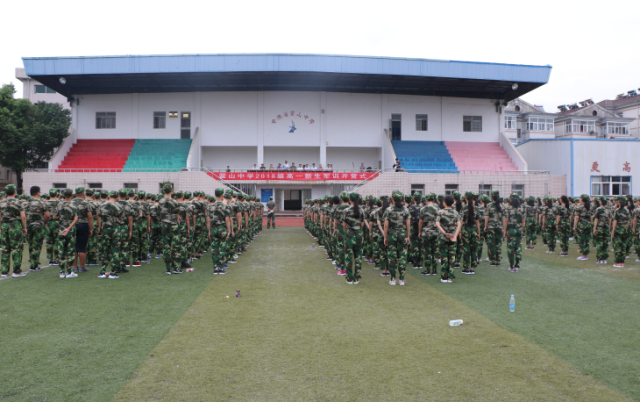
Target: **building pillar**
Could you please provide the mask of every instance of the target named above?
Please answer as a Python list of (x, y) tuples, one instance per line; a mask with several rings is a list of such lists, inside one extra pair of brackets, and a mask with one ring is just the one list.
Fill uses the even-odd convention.
[(257, 95), (257, 159), (257, 165), (259, 168), (263, 162), (264, 164), (264, 92), (258, 92)]
[(326, 148), (328, 144), (327, 139), (327, 112), (327, 94), (325, 91), (321, 91), (320, 95), (320, 148), (319, 163), (326, 167)]
[(139, 93), (132, 93), (132, 122), (131, 131), (132, 135), (131, 138), (140, 139), (139, 132)]

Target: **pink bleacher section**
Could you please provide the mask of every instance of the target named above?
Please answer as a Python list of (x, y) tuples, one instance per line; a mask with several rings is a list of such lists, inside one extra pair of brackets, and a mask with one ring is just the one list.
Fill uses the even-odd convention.
[(126, 163), (135, 142), (134, 138), (125, 140), (79, 140), (74, 144), (65, 157), (62, 163), (57, 167), (58, 171), (89, 170), (95, 172), (120, 172)]
[(445, 144), (451, 155), (456, 166), (461, 173), (490, 173), (487, 171), (517, 171), (517, 168), (506, 152), (499, 143), (485, 142), (461, 142), (447, 141)]

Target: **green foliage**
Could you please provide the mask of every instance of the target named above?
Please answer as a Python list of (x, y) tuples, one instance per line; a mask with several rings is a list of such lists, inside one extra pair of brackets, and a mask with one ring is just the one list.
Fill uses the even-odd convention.
[(69, 134), (69, 129), (71, 122), (71, 112), (57, 103), (38, 102), (35, 106), (26, 99), (14, 99), (15, 89), (13, 84), (3, 85), (0, 91), (0, 145), (0, 165), (11, 168), (18, 173), (18, 187), (22, 186), (22, 172), (29, 168), (34, 168), (50, 159), (55, 151)]

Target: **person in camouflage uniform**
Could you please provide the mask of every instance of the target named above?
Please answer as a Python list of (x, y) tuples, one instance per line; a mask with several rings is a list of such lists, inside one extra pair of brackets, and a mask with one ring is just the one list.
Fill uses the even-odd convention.
[(364, 215), (362, 210), (359, 205), (359, 194), (354, 192), (349, 195), (350, 206), (344, 209), (342, 227), (345, 237), (343, 253), (345, 254), (345, 270), (347, 271), (346, 280), (347, 284), (358, 284), (361, 277), (359, 273), (362, 263), (363, 241), (363, 235)]
[(441, 274), (441, 283), (451, 283), (455, 277), (453, 267), (456, 249), (456, 243), (460, 233), (462, 224), (460, 214), (453, 208), (454, 200), (452, 196), (446, 196), (444, 200), (444, 208), (439, 209), (436, 216), (436, 227), (439, 233), (438, 245), (440, 258), (442, 263)]
[(97, 223), (97, 209), (99, 206), (100, 193), (96, 192), (92, 189), (86, 189), (85, 193), (87, 197), (87, 200), (91, 206), (93, 212), (92, 216), (93, 220), (93, 225), (94, 229), (93, 234), (89, 237), (86, 256), (87, 260), (88, 260), (87, 265), (92, 266), (97, 265), (98, 257), (98, 246)]
[[(59, 221), (57, 220), (50, 219), (47, 227), (47, 231), (45, 236), (46, 248), (46, 254), (49, 261), (49, 265), (58, 265), (59, 263), (55, 249), (55, 244), (59, 231)], [(56, 209), (58, 204), (61, 200), (59, 198), (59, 194), (57, 189), (49, 189), (50, 200), (47, 203), (48, 210), (50, 214)]]
[(407, 248), (411, 244), (410, 235), (410, 221), (411, 217), (409, 211), (403, 204), (403, 196), (399, 191), (395, 191), (391, 194), (394, 205), (386, 209), (383, 216), (384, 224), (384, 233), (385, 245), (388, 247), (387, 252), (391, 280), (389, 282), (390, 285), (396, 285), (396, 269), (399, 275), (399, 284), (404, 286), (404, 274), (406, 270)]
[(481, 231), (480, 226), (480, 222), (483, 217), (477, 210), (474, 200), (474, 195), (470, 190), (465, 193), (466, 204), (461, 208), (460, 215), (462, 224), (461, 227), (460, 240), (462, 252), (462, 274), (475, 274), (475, 269), (478, 263), (478, 257), (477, 253), (479, 246), (480, 238), (479, 234)]
[(179, 245), (180, 241), (180, 233), (178, 217), (179, 203), (172, 198), (173, 190), (173, 185), (168, 183), (163, 186), (164, 197), (159, 200), (157, 211), (161, 224), (161, 236), (163, 247), (162, 255), (166, 266), (166, 273), (171, 275), (172, 271), (177, 274), (182, 273), (181, 269), (177, 266), (178, 262)]
[(73, 193), (71, 189), (64, 190), (64, 199), (57, 206), (53, 214), (53, 219), (59, 220), (60, 228), (61, 229), (56, 240), (55, 247), (60, 259), (60, 278), (71, 278), (78, 277), (76, 273), (72, 272), (72, 268), (71, 264), (74, 256), (75, 244), (75, 225), (78, 219), (76, 207), (72, 201)]
[[(89, 271), (85, 268), (87, 249), (89, 239), (92, 235), (93, 229), (93, 215), (95, 211), (92, 204), (86, 199), (85, 191), (84, 187), (78, 187), (75, 191), (75, 197), (72, 201), (76, 209), (76, 213), (78, 217), (76, 224), (75, 252), (73, 270), (76, 273)], [(79, 261), (79, 268), (78, 265), (78, 259)]]
[(555, 207), (552, 202), (552, 199), (549, 195), (544, 197), (545, 204), (543, 212), (544, 213), (543, 220), (543, 230), (545, 231), (548, 249), (545, 253), (551, 254), (555, 254), (556, 241), (557, 221)]
[(537, 240), (537, 231), (538, 213), (538, 209), (535, 203), (535, 197), (530, 196), (527, 200), (525, 207), (526, 218), (525, 233), (526, 233), (525, 237), (526, 249), (529, 250), (534, 250)]
[(634, 231), (632, 223), (633, 218), (635, 210), (635, 206), (634, 204), (632, 194), (626, 195), (627, 201), (626, 205), (630, 215), (630, 223), (627, 229), (627, 240), (628, 238), (627, 245), (626, 256), (629, 256), (631, 253), (631, 249), (635, 242), (633, 238), (633, 231)]
[[(475, 197), (481, 201), (477, 203), (476, 208), (481, 217), (481, 222), (480, 239), (477, 253), (480, 263), (483, 251), (484, 244), (487, 240), (487, 233), (484, 229), (482, 219), (483, 221), (485, 215), (486, 207), (491, 201), (489, 197), (484, 193), (481, 197), (478, 193), (474, 193)], [(490, 262), (489, 258), (487, 257), (486, 261)]]
[(612, 240), (614, 248), (615, 261), (614, 268), (624, 268), (624, 264), (626, 256), (627, 244), (629, 240), (627, 237), (629, 232), (628, 228), (631, 223), (630, 214), (626, 206), (627, 199), (623, 196), (617, 196), (615, 201), (618, 207), (613, 215), (612, 232)]
[(152, 254), (155, 254), (156, 259), (162, 258), (163, 243), (162, 242), (162, 230), (160, 217), (158, 213), (158, 201), (163, 197), (157, 198), (152, 194), (150, 195), (152, 203), (149, 208), (150, 218), (151, 216), (152, 226), (150, 236), (150, 249)]
[(518, 194), (513, 193), (510, 198), (511, 201), (508, 207), (504, 209), (503, 218), (503, 227), (505, 235), (507, 239), (507, 247), (510, 266), (509, 272), (518, 272), (520, 266), (519, 266), (522, 256), (522, 230), (526, 223), (526, 213), (525, 209), (520, 203)]
[(426, 197), (426, 201), (427, 205), (421, 208), (419, 215), (419, 239), (422, 243), (422, 263), (425, 269), (421, 274), (424, 275), (437, 275), (437, 263), (439, 252), (438, 236), (439, 232), (435, 224), (437, 215), (439, 208), (435, 203), (436, 197), (436, 193), (429, 193)]
[(116, 272), (119, 273), (125, 273), (129, 272), (125, 267), (131, 266), (130, 257), (131, 259), (131, 240), (133, 236), (134, 225), (136, 213), (137, 211), (132, 207), (132, 203), (128, 199), (130, 193), (128, 189), (121, 189), (118, 191), (119, 199), (117, 202), (122, 208), (126, 217), (125, 221), (126, 227), (122, 235), (121, 244), (123, 252), (123, 257), (120, 261), (120, 266)]
[(46, 203), (40, 197), (40, 187), (34, 186), (29, 189), (32, 197), (28, 202), (25, 208), (25, 212), (27, 225), (27, 240), (29, 248), (29, 253), (30, 271), (40, 271), (39, 263), (41, 251), (43, 246), (46, 230), (46, 226), (49, 220), (50, 216)]
[[(98, 230), (102, 237), (100, 255), (101, 271), (98, 278), (119, 279), (117, 274), (124, 261), (126, 252), (122, 247), (123, 236), (128, 235), (127, 229), (129, 218), (126, 214), (122, 205), (118, 202), (118, 193), (112, 190), (108, 195), (111, 200), (106, 200), (100, 204), (97, 210), (98, 220)], [(107, 276), (106, 271), (109, 264), (111, 265), (111, 272)]]
[(574, 221), (573, 225), (574, 233), (577, 239), (581, 254), (583, 254), (576, 259), (584, 261), (588, 259), (588, 255), (590, 252), (590, 240), (592, 228), (591, 226), (590, 201), (590, 197), (586, 194), (582, 194), (580, 198), (580, 204), (575, 207), (574, 212)]
[(149, 239), (148, 234), (150, 233), (151, 221), (149, 209), (149, 203), (146, 199), (146, 192), (141, 190), (137, 194), (137, 203), (142, 216), (138, 218), (137, 224), (138, 228), (138, 233), (137, 248), (133, 252), (134, 260), (138, 263), (146, 262), (149, 252)]
[(344, 210), (349, 207), (348, 200), (349, 196), (347, 192), (345, 191), (340, 193), (340, 199), (341, 203), (337, 206), (334, 218), (336, 237), (336, 251), (338, 275), (345, 276), (347, 275), (345, 254), (343, 251), (345, 247), (344, 243), (346, 234), (342, 224), (344, 220)]
[(635, 262), (640, 262), (640, 228), (638, 224), (637, 224), (640, 217), (640, 198), (636, 198), (634, 201), (635, 203), (635, 207), (632, 214), (633, 230), (633, 243), (635, 250), (637, 257)]
[(488, 204), (485, 209), (485, 217), (484, 230), (487, 235), (487, 240), (488, 256), (490, 260), (490, 266), (499, 266), (501, 260), (502, 240), (504, 235), (503, 230), (502, 218), (503, 208), (499, 195), (499, 191), (493, 189), (492, 194), (493, 202)]
[[(97, 257), (96, 264), (101, 265), (102, 258), (100, 254), (104, 252), (105, 246), (104, 242), (105, 242), (104, 234), (99, 225), (95, 224), (97, 225), (96, 234), (94, 237), (96, 237), (97, 245), (96, 243), (97, 251)], [(110, 193), (106, 190), (100, 191), (100, 198), (97, 203), (96, 210), (105, 203), (109, 201), (109, 197)], [(117, 192), (116, 197), (117, 199)]]
[(139, 241), (140, 239), (140, 225), (142, 218), (142, 213), (140, 205), (136, 200), (136, 191), (133, 189), (129, 189), (127, 193), (128, 198), (127, 201), (132, 212), (133, 221), (132, 222), (132, 233), (130, 238), (126, 240), (126, 250), (128, 250), (128, 254), (126, 256), (126, 267), (135, 266), (140, 266), (138, 251), (140, 247)]
[(185, 266), (187, 258), (187, 240), (190, 230), (190, 226), (188, 208), (184, 201), (184, 195), (182, 191), (179, 190), (174, 193), (175, 199), (178, 203), (177, 212), (179, 218), (178, 229), (178, 241), (175, 243), (178, 250), (177, 255), (177, 263), (180, 270), (187, 267)]
[(570, 221), (571, 212), (570, 203), (566, 196), (562, 196), (560, 205), (554, 207), (554, 211), (557, 228), (556, 232), (560, 243), (561, 252), (559, 254), (560, 257), (564, 257), (568, 256), (569, 240), (571, 234)]
[(611, 236), (610, 231), (610, 223), (613, 215), (611, 210), (607, 205), (608, 202), (606, 197), (600, 197), (600, 202), (601, 206), (597, 208), (594, 216), (593, 229), (593, 234), (596, 244), (596, 254), (597, 264), (606, 264), (608, 258), (609, 240)]
[(414, 269), (421, 269), (422, 265), (420, 251), (420, 243), (418, 239), (419, 233), (419, 215), (420, 211), (419, 204), (421, 201), (422, 195), (419, 193), (414, 193), (413, 196), (405, 195), (405, 202), (410, 213), (411, 218), (410, 222), (411, 226), (410, 234), (411, 244), (408, 249), (408, 259), (412, 264)]
[(10, 183), (5, 189), (6, 198), (0, 201), (0, 215), (1, 219), (0, 230), (0, 244), (2, 248), (2, 260), (0, 274), (2, 277), (6, 278), (11, 270), (13, 261), (13, 277), (20, 277), (26, 275), (26, 273), (22, 273), (21, 268), (23, 253), (23, 238), (27, 233), (27, 220), (25, 210), (25, 206), (15, 197), (16, 191), (16, 186)]
[(214, 268), (213, 275), (226, 274), (223, 267), (225, 255), (226, 243), (229, 237), (231, 230), (231, 225), (230, 218), (223, 200), (224, 192), (223, 188), (216, 188), (215, 193), (216, 201), (208, 207), (206, 221), (208, 236), (211, 241), (211, 255)]

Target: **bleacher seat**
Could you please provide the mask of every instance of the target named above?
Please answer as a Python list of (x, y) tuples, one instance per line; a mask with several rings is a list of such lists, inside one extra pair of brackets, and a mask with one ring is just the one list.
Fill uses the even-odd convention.
[(192, 139), (142, 139), (136, 140), (123, 169), (124, 172), (131, 171), (165, 171), (179, 171), (187, 166), (187, 161)]
[(508, 171), (516, 174), (517, 168), (503, 148), (496, 142), (463, 142), (447, 141), (446, 145), (458, 169), (467, 173), (489, 173), (489, 171)]
[(400, 161), (403, 169), (407, 172), (412, 173), (458, 173), (458, 170), (444, 142), (436, 141), (392, 141), (392, 143), (396, 156)]
[(120, 172), (126, 162), (130, 152), (136, 141), (132, 139), (122, 140), (100, 139), (102, 140), (88, 140), (82, 139), (77, 141), (71, 148), (60, 165), (58, 167), (59, 171), (88, 170), (96, 172)]

